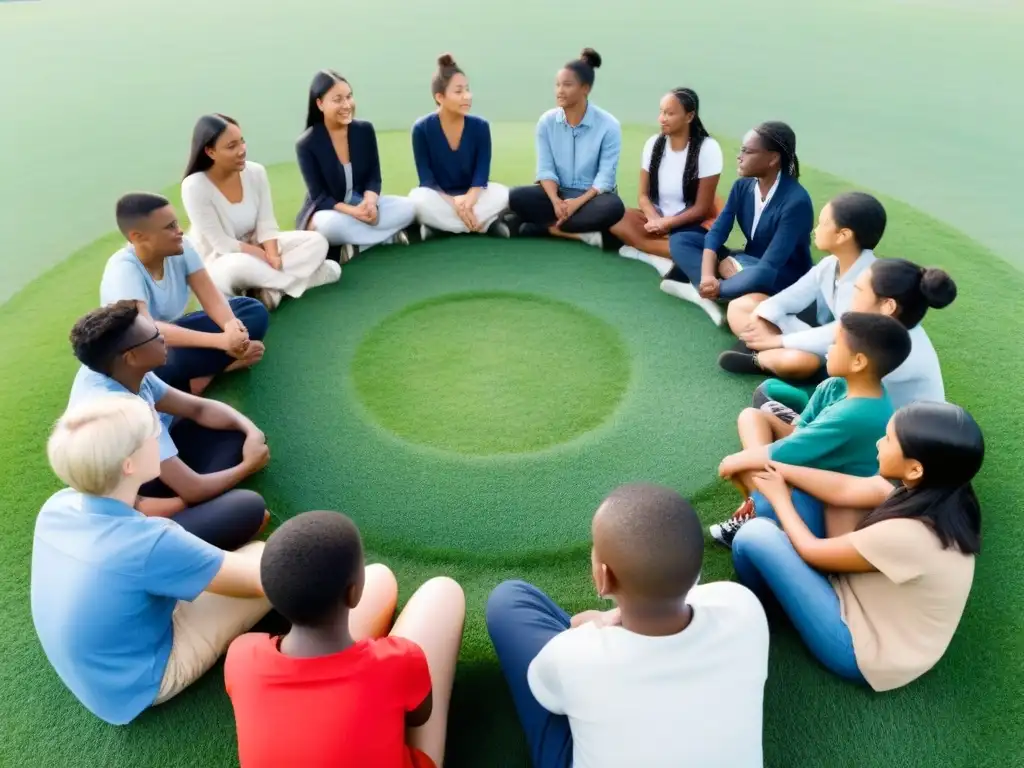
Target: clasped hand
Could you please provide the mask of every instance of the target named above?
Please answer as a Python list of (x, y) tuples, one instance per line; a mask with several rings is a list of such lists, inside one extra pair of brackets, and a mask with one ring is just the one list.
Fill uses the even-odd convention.
[(452, 198), (454, 209), (459, 218), (465, 225), (469, 231), (474, 232), (479, 231), (481, 225), (475, 214), (474, 207), (474, 201), (470, 199), (468, 194), (456, 196)]

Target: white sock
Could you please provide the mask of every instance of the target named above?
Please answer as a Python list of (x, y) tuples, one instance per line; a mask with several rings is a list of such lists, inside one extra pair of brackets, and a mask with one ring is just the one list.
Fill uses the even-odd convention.
[(603, 244), (602, 236), (600, 232), (589, 232), (587, 233), (580, 233), (579, 237), (582, 242), (593, 247), (602, 248)]
[(325, 260), (317, 269), (310, 278), (308, 283), (307, 288), (312, 288), (336, 282), (340, 279), (342, 271), (340, 264), (332, 260)]
[(663, 280), (660, 285), (660, 289), (664, 292), (675, 297), (700, 306), (708, 315), (717, 326), (721, 326), (724, 320), (723, 312), (715, 302), (702, 298), (695, 287), (690, 283), (686, 283), (668, 280)]
[(643, 262), (655, 268), (662, 277), (668, 274), (671, 270), (673, 265), (671, 260), (641, 251), (631, 246), (623, 246), (619, 251), (619, 255), (626, 258)]

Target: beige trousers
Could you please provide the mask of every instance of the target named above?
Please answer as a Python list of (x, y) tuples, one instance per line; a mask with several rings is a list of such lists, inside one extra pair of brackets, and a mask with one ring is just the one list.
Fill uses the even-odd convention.
[[(465, 233), (469, 231), (450, 204), (435, 190), (423, 187), (418, 187), (410, 192), (409, 198), (415, 206), (419, 223), (440, 231), (455, 233)], [(503, 185), (491, 182), (481, 192), (473, 211), (482, 226), (481, 231), (486, 231), (508, 207), (509, 189)]]
[[(271, 609), (267, 598), (235, 598), (203, 592), (193, 602), (179, 601), (173, 613), (173, 636), (171, 652), (154, 706), (164, 703), (180, 693), (211, 669), (235, 638), (251, 629)], [(242, 553), (264, 548), (264, 542), (252, 542), (237, 550)]]
[(219, 290), (229, 296), (243, 295), (247, 291), (253, 289), (270, 289), (282, 292), (294, 298), (300, 297), (307, 289), (335, 281), (340, 277), (340, 271), (332, 264), (325, 264), (329, 244), (321, 234), (311, 231), (280, 232), (277, 240), (283, 267), (279, 271), (262, 259), (242, 252), (218, 255), (206, 263), (208, 273)]

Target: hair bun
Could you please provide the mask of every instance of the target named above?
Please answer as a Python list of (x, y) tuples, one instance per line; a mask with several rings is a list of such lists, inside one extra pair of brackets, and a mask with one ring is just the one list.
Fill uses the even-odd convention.
[(437, 62), (439, 68), (455, 67), (456, 65), (455, 61), (453, 57), (450, 53), (444, 53), (438, 57)]
[(588, 47), (582, 50), (579, 58), (592, 68), (596, 69), (600, 67), (602, 63), (602, 59), (599, 53), (592, 48)]
[(957, 287), (954, 281), (944, 270), (936, 268), (923, 268), (922, 273), (920, 287), (921, 292), (930, 308), (941, 309), (952, 303), (957, 295)]

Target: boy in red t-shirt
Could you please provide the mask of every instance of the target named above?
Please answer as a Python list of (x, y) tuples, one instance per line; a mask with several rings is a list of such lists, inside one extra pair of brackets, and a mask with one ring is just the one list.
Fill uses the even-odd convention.
[(251, 633), (234, 640), (228, 651), (225, 666), (225, 686), (234, 706), (241, 768), (299, 765), (304, 767), (441, 768), (444, 753), (448, 708), (465, 615), (465, 599), (459, 584), (445, 577), (429, 580), (412, 596), (389, 635), (385, 636), (397, 603), (397, 582), (385, 565), (365, 566), (359, 530), (347, 516), (332, 511), (305, 512), (284, 523), (268, 540), (261, 560), (261, 579), (265, 593), (275, 609), (293, 624), (284, 637)]

